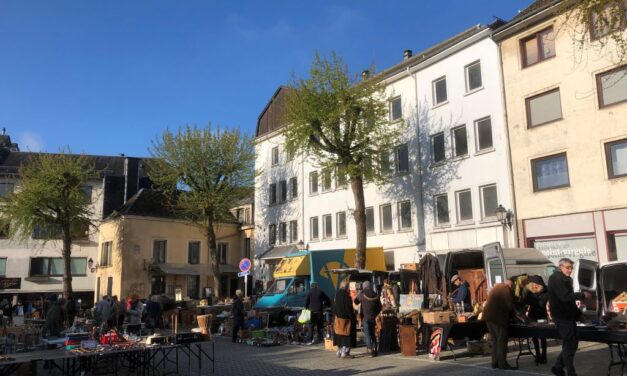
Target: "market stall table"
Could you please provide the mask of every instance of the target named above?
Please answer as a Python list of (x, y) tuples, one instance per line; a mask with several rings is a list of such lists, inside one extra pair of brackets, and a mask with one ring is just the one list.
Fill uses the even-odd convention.
[[(448, 349), (456, 360), (456, 355), (452, 348), (448, 344), (448, 339), (464, 339), (477, 340), (482, 338), (487, 332), (487, 328), (484, 321), (470, 321), (462, 323), (441, 323), (435, 324), (423, 323), (421, 329), (423, 337), (423, 347), (435, 358), (439, 359), (439, 355), (442, 349)], [(434, 332), (440, 332), (440, 337), (431, 341), (432, 335)]]

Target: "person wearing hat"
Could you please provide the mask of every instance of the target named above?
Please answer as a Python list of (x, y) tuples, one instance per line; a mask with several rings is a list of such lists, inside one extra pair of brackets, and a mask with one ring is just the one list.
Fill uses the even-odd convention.
[(308, 334), (307, 343), (310, 345), (314, 344), (314, 327), (316, 327), (319, 341), (323, 341), (322, 329), (323, 327), (323, 312), (324, 306), (330, 306), (330, 299), (324, 292), (318, 288), (318, 282), (312, 281), (310, 286), (310, 290), (305, 301), (305, 309), (309, 309), (311, 312), (311, 317), (308, 326)]
[(451, 283), (455, 286), (451, 294), (451, 298), (454, 305), (460, 304), (463, 308), (465, 312), (472, 312), (472, 308), (471, 299), (469, 291), (469, 287), (468, 283), (462, 280), (456, 273), (451, 279)]
[[(530, 321), (537, 322), (540, 320), (548, 320), (547, 308), (548, 294), (546, 286), (541, 276), (537, 275), (533, 275), (528, 278), (529, 282), (525, 287), (522, 300), (522, 302), (528, 306), (527, 315)], [(537, 363), (545, 364), (547, 361), (546, 352), (547, 346), (547, 342), (546, 338), (532, 337), (536, 354), (535, 357)]]

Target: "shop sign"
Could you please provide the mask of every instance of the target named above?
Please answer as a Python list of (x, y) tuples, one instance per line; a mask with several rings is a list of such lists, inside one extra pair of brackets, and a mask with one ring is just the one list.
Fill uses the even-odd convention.
[(557, 264), (561, 258), (569, 258), (575, 261), (579, 259), (585, 259), (593, 261), (597, 261), (595, 238), (571, 238), (567, 239), (535, 240), (534, 242), (534, 247), (541, 251), (544, 255), (557, 265)]
[(21, 289), (21, 278), (10, 278), (0, 277), (0, 290), (7, 289)]

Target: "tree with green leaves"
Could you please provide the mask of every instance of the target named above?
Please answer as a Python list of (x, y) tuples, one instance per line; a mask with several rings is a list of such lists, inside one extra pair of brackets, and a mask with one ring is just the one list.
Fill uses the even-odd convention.
[(360, 81), (356, 75), (351, 75), (347, 66), (337, 54), (333, 53), (330, 59), (322, 58), (316, 54), (307, 79), (295, 79), (289, 86), (288, 98), (285, 119), (286, 124), (285, 139), (287, 152), (305, 156), (311, 163), (325, 171), (333, 171), (337, 174), (347, 174), (354, 198), (355, 207), (353, 214), (356, 226), (356, 251), (355, 267), (364, 269), (366, 258), (366, 223), (364, 189), (364, 181), (372, 181), (380, 185), (390, 180), (389, 155), (397, 144), (403, 127), (403, 122), (389, 122), (389, 99), (386, 95), (384, 83), (378, 78), (364, 74)]
[(594, 47), (598, 49), (609, 49), (618, 63), (627, 62), (627, 34), (624, 29), (627, 24), (627, 0), (571, 0), (562, 1), (557, 11), (567, 19), (565, 25), (570, 32), (574, 44), (581, 52), (586, 47)]
[(93, 212), (90, 200), (84, 192), (89, 179), (95, 177), (93, 161), (83, 155), (72, 155), (69, 150), (62, 150), (59, 154), (36, 153), (30, 154), (29, 158), (19, 169), (20, 184), (17, 190), (6, 197), (0, 207), (0, 214), (3, 224), (8, 225), (9, 236), (27, 243), (34, 232), (45, 243), (62, 239), (61, 252), (64, 264), (63, 281), (63, 297), (68, 298), (72, 293), (71, 254), (72, 245), (75, 240), (84, 238), (92, 223)]
[(210, 253), (210, 262), (213, 274), (215, 295), (218, 295), (221, 274), (218, 259), (215, 226), (224, 221), (233, 220), (229, 210), (241, 200), (252, 194), (255, 174), (254, 169), (255, 153), (251, 138), (237, 129), (214, 129), (209, 126), (205, 128), (188, 126), (179, 128), (177, 132), (165, 131), (160, 138), (154, 140), (150, 151), (153, 158), (147, 161), (149, 174), (157, 189), (171, 199), (172, 207), (191, 223), (200, 227), (206, 235)]

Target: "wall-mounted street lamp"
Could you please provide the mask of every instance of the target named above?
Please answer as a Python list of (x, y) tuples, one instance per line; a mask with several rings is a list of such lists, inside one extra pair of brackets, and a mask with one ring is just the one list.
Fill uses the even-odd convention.
[(98, 266), (99, 265), (94, 265), (94, 262), (92, 258), (89, 258), (87, 262), (87, 265), (90, 270), (92, 273), (95, 272)]
[(512, 228), (512, 220), (513, 214), (511, 210), (509, 210), (505, 209), (502, 205), (499, 205), (495, 211), (495, 213), (496, 217), (503, 226), (507, 226), (510, 231)]

